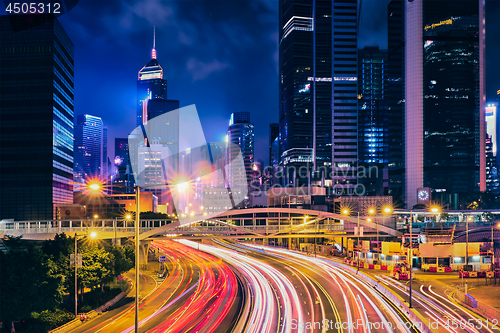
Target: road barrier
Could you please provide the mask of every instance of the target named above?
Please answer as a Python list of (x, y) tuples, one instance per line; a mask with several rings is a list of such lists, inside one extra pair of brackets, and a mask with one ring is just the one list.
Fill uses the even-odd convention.
[(500, 311), (486, 304), (476, 300), (475, 298), (467, 294), (460, 290), (455, 290), (453, 296), (454, 298), (462, 303), (473, 311), (483, 316), (491, 321), (500, 319)]

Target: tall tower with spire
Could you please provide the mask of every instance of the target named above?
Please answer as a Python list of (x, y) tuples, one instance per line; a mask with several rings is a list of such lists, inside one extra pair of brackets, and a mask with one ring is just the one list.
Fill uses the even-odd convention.
[(154, 31), (153, 46), (151, 54), (151, 60), (138, 72), (137, 93), (137, 126), (144, 125), (147, 123), (148, 117), (148, 105), (149, 101), (158, 99), (167, 100), (167, 80), (163, 78), (163, 69), (157, 60), (157, 55), (155, 47), (155, 29)]
[[(155, 30), (154, 28), (153, 41), (153, 47), (151, 53), (151, 60), (138, 72), (137, 91), (137, 126), (144, 126), (148, 135), (147, 141), (144, 142), (144, 146), (139, 148), (140, 154), (139, 161), (131, 161), (134, 170), (139, 170), (142, 183), (150, 185), (157, 185), (161, 181), (162, 169), (161, 164), (155, 165), (146, 162), (157, 158), (156, 154), (166, 148), (173, 154), (178, 154), (178, 113), (173, 112), (169, 115), (167, 124), (151, 121), (154, 118), (170, 112), (179, 109), (179, 100), (167, 100), (167, 81), (164, 77), (163, 69), (157, 59), (156, 45), (155, 40)], [(165, 189), (148, 189), (158, 197), (158, 204), (165, 204)], [(134, 163), (138, 163), (138, 167), (134, 169)], [(134, 175), (137, 182), (138, 176)]]

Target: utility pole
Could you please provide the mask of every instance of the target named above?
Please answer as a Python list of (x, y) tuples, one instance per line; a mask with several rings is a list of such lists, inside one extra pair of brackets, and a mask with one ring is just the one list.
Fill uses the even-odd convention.
[(78, 294), (77, 275), (78, 258), (77, 245), (77, 233), (75, 233), (75, 261), (74, 259), (75, 267), (75, 318), (79, 317), (78, 316)]
[(140, 216), (140, 187), (136, 185), (136, 207), (135, 230), (135, 251), (136, 255), (135, 262), (135, 282), (136, 286), (135, 291), (135, 333), (139, 333), (139, 274), (139, 249), (140, 251), (139, 242), (139, 238)]
[(409, 276), (410, 280), (409, 299), (409, 308), (412, 308), (412, 253), (413, 255), (412, 250), (413, 247), (412, 242), (413, 244), (412, 236), (412, 232), (413, 216), (412, 211), (411, 209), (410, 226), (410, 233), (409, 252), (410, 250), (409, 257)]
[(358, 232), (357, 245), (358, 250), (357, 257), (358, 257), (357, 264), (357, 272), (359, 272), (360, 264), (360, 248), (359, 250), (360, 244), (360, 225), (359, 214), (359, 210), (358, 208), (357, 217), (357, 234)]

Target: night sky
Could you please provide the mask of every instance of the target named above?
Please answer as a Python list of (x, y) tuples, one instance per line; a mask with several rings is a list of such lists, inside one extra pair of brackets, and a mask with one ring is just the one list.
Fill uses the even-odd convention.
[[(101, 117), (108, 128), (108, 154), (112, 161), (114, 150), (114, 137), (126, 137), (135, 126), (136, 112), (136, 92), (137, 72), (150, 60), (153, 40), (153, 26), (156, 26), (156, 42), (157, 58), (164, 70), (164, 76), (168, 81), (168, 99), (179, 99), (181, 106), (196, 105), (208, 141), (223, 141), (226, 134), (230, 113), (240, 111), (249, 111), (255, 127), (255, 152), (257, 160), (268, 161), (268, 146), (269, 124), (278, 121), (278, 0), (162, 1), (155, 0), (139, 1), (95, 1), (81, 0), (77, 6), (59, 19), (75, 46), (75, 114), (89, 114)], [(387, 48), (387, 37), (386, 10), (389, 0), (363, 0), (359, 46), (376, 45)], [(487, 14), (496, 16), (491, 22), (496, 25), (490, 34), (487, 41), (494, 41), (496, 51), (491, 58), (492, 48), (488, 49), (487, 80), (488, 99), (500, 88), (498, 57), (500, 0), (488, 0)]]

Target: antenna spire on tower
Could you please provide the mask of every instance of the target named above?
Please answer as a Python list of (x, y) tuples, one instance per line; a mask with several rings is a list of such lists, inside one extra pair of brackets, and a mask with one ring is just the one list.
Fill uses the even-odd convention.
[(152, 59), (156, 59), (155, 41), (155, 25), (154, 27), (154, 33), (153, 44), (152, 55)]

